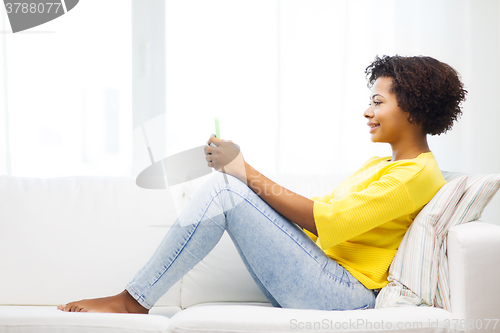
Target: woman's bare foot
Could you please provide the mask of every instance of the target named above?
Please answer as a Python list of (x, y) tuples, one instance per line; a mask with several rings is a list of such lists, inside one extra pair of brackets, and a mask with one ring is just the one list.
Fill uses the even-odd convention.
[(70, 303), (63, 305), (59, 305), (57, 309), (68, 312), (94, 312), (117, 313), (134, 313), (147, 314), (149, 310), (140, 305), (125, 289), (123, 292), (114, 296), (92, 299), (87, 299)]

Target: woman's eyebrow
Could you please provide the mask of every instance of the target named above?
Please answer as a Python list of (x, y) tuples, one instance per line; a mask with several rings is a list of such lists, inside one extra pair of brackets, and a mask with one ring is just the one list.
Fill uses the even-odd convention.
[(377, 96), (379, 96), (383, 98), (384, 98), (382, 95), (378, 94), (374, 94), (370, 99), (370, 100)]

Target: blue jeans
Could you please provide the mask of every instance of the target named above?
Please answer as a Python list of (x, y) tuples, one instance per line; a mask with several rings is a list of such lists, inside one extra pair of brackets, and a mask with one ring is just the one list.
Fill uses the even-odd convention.
[(199, 262), (215, 247), (226, 230), (253, 279), (272, 305), (277, 307), (303, 309), (340, 310), (373, 308), (375, 303), (375, 293), (363, 285), (334, 260), (326, 256), (322, 250), (294, 223), (283, 217), (264, 201), (244, 183), (234, 177), (227, 175), (228, 185), (221, 174), (216, 174), (199, 189), (168, 232), (151, 258), (125, 288), (145, 308), (150, 309), (162, 295)]

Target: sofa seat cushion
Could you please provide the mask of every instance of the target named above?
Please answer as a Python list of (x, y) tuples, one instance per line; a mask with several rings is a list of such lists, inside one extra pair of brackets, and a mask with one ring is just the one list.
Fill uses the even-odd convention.
[(205, 333), (254, 332), (351, 332), (387, 331), (396, 332), (465, 332), (459, 328), (459, 318), (446, 310), (430, 307), (404, 307), (346, 311), (330, 311), (289, 309), (275, 308), (266, 303), (205, 303), (190, 307), (174, 315), (171, 319), (169, 332), (180, 333), (201, 332)]
[(114, 332), (127, 333), (162, 333), (167, 332), (170, 320), (168, 317), (181, 310), (175, 306), (154, 309), (153, 313), (160, 313), (163, 315), (155, 314), (144, 315), (138, 314), (118, 314), (96, 313), (77, 313), (63, 312), (52, 306), (0, 306), (0, 332), (5, 333), (17, 332), (30, 333), (108, 333)]

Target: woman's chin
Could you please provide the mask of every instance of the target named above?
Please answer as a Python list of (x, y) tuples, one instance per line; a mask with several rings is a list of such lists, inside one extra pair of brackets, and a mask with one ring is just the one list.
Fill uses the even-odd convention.
[(388, 143), (387, 141), (378, 139), (379, 138), (371, 138), (371, 141), (374, 143)]

